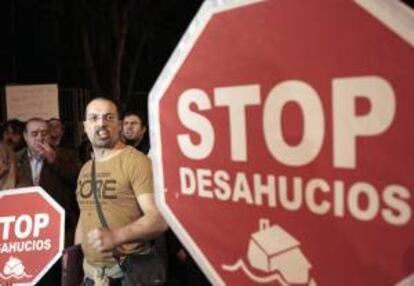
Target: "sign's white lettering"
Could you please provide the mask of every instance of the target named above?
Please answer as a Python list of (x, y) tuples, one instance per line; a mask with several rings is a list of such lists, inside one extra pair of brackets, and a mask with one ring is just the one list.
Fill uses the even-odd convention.
[(27, 214), (23, 214), (18, 216), (6, 216), (0, 217), (0, 226), (2, 229), (2, 240), (4, 241), (10, 239), (10, 231), (14, 231), (13, 232), (16, 238), (21, 239), (25, 239), (31, 237), (35, 238), (39, 237), (41, 229), (46, 228), (49, 224), (50, 219), (48, 214), (44, 213), (36, 213), (33, 217)]
[[(263, 105), (263, 134), (268, 150), (274, 159), (287, 166), (303, 166), (310, 163), (316, 159), (321, 150), (325, 135), (327, 118), (318, 92), (307, 82), (295, 80), (289, 80), (277, 84), (269, 93)], [(332, 92), (333, 164), (334, 168), (355, 169), (357, 165), (357, 139), (363, 137), (370, 137), (378, 135), (386, 131), (392, 124), (395, 114), (396, 107), (394, 90), (387, 80), (378, 76), (360, 76), (345, 78), (333, 78), (332, 83)], [(189, 89), (182, 93), (178, 101), (178, 115), (183, 126), (196, 133), (198, 138), (192, 138), (190, 133), (183, 133), (176, 136), (181, 151), (187, 158), (198, 160), (207, 158), (213, 150), (215, 142), (215, 128), (209, 118), (197, 111), (205, 111), (217, 107), (227, 107), (229, 111), (229, 140), (232, 161), (248, 161), (247, 147), (246, 108), (261, 104), (260, 85), (250, 85), (215, 88), (214, 97), (214, 106), (206, 92), (200, 89)], [(281, 122), (284, 107), (289, 103), (294, 103), (299, 106), (304, 119), (303, 134), (301, 141), (293, 146), (286, 142)], [(370, 108), (369, 113), (359, 116), (356, 111), (356, 103), (358, 98), (364, 98), (369, 102)], [(197, 112), (191, 107), (196, 106)]]
[(349, 184), (341, 180), (335, 180), (331, 182), (322, 178), (305, 178), (297, 176), (290, 178), (284, 175), (262, 174), (257, 173), (250, 175), (243, 172), (237, 172), (233, 175), (223, 169), (215, 170), (209, 169), (181, 167), (179, 171), (181, 194), (188, 196), (196, 196), (206, 199), (213, 199), (225, 202), (244, 203), (253, 206), (275, 208), (281, 208), (288, 211), (298, 211), (305, 208), (315, 215), (332, 215), (336, 217), (350, 216), (359, 221), (370, 221), (379, 218), (390, 225), (399, 226), (407, 225), (412, 217), (412, 210), (410, 206), (411, 193), (407, 188), (401, 185), (393, 184), (387, 185), (380, 188), (369, 182), (358, 181)]

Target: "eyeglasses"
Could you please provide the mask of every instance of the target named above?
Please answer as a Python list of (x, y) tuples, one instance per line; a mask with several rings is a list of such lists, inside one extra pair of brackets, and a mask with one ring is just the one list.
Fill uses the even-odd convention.
[(111, 123), (116, 121), (117, 119), (116, 115), (112, 113), (108, 113), (100, 115), (98, 114), (91, 114), (87, 115), (86, 120), (91, 123), (95, 123), (99, 121), (99, 119), (102, 119), (104, 121), (109, 122)]

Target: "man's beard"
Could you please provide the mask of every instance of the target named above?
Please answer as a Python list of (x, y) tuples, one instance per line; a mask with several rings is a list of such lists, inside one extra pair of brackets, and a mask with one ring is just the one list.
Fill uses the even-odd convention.
[(101, 139), (94, 138), (94, 140), (92, 142), (92, 146), (98, 148), (103, 148), (110, 149), (114, 147), (115, 145), (115, 144), (110, 138), (103, 140), (99, 140)]
[[(102, 128), (95, 130), (94, 134), (92, 135), (94, 136), (91, 141), (92, 146), (97, 148), (101, 148), (110, 149), (114, 147), (116, 145), (117, 139), (112, 136), (111, 137), (111, 133), (108, 129)], [(104, 138), (102, 138), (99, 136), (99, 132), (102, 130), (104, 130), (109, 133), (108, 137)]]

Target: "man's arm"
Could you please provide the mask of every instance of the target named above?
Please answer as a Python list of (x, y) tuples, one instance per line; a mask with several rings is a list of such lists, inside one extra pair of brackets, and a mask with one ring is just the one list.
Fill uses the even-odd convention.
[(74, 242), (75, 246), (77, 244), (81, 244), (82, 240), (82, 232), (81, 223), (79, 219), (76, 227)]
[(143, 216), (130, 224), (120, 228), (111, 230), (102, 228), (91, 230), (88, 234), (88, 241), (94, 249), (100, 252), (109, 251), (125, 243), (144, 241), (154, 238), (166, 230), (168, 227), (164, 219), (155, 205), (154, 194), (152, 193), (146, 193), (138, 196), (138, 202), (143, 213)]

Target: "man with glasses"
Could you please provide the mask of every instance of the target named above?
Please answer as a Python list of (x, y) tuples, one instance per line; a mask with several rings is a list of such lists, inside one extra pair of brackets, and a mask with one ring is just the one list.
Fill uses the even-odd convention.
[[(98, 98), (91, 101), (86, 107), (86, 119), (84, 123), (85, 130), (92, 145), (95, 168), (95, 172), (92, 171), (92, 161), (88, 161), (83, 167), (78, 179), (77, 197), (79, 205), (81, 211), (75, 238), (76, 243), (80, 243), (85, 257), (83, 267), (85, 274), (85, 285), (121, 285), (122, 272), (114, 257), (115, 253), (122, 261), (125, 257), (138, 252), (145, 252), (151, 247), (149, 241), (167, 229), (167, 225), (155, 205), (153, 191), (152, 173), (150, 161), (145, 155), (126, 145), (120, 139), (120, 131), (121, 125), (116, 104), (108, 99)], [(93, 191), (96, 191), (108, 228), (103, 227), (97, 212)], [(91, 188), (94, 181), (96, 188)]]

